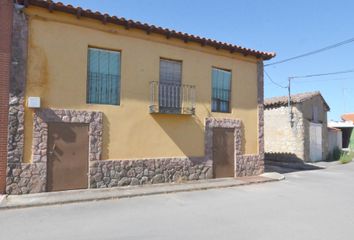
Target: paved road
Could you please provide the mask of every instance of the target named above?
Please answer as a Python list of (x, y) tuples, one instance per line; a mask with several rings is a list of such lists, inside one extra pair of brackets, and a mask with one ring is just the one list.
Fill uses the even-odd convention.
[(296, 239), (310, 240), (314, 239), (325, 240), (354, 240), (354, 162), (346, 165), (331, 165), (328, 169), (322, 170), (288, 173), (286, 181), (232, 188), (142, 197), (126, 199), (74, 204), (26, 209), (0, 211), (0, 239), (20, 240), (34, 239), (38, 240), (47, 239), (84, 240), (93, 239), (97, 240), (116, 239), (152, 239), (156, 240), (179, 239), (201, 239), (205, 240), (240, 239), (258, 240), (275, 239), (287, 240)]

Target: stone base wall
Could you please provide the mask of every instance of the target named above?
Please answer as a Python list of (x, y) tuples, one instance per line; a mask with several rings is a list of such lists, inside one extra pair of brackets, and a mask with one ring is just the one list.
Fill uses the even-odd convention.
[[(205, 157), (183, 157), (119, 160), (100, 160), (102, 145), (103, 114), (99, 112), (94, 112), (71, 110), (49, 109), (36, 110), (34, 115), (32, 157), (33, 164), (22, 163), (23, 141), (23, 122), (18, 120), (23, 118), (22, 114), (14, 118), (14, 122), (16, 131), (14, 140), (9, 139), (9, 144), (14, 144), (14, 149), (19, 150), (19, 154), (14, 157), (9, 159), (7, 171), (7, 185), (6, 192), (9, 194), (22, 194), (43, 192), (46, 191), (47, 173), (47, 141), (48, 123), (55, 122), (80, 123), (89, 123), (89, 174), (88, 179), (90, 188), (100, 188), (121, 186), (176, 182), (207, 179), (213, 178), (213, 168), (212, 143), (213, 128), (218, 127), (233, 128), (235, 132), (235, 138), (234, 142), (235, 152), (235, 177), (259, 175), (264, 171), (263, 154), (255, 155), (243, 155), (241, 150), (242, 142), (242, 124), (240, 120), (234, 119), (224, 119), (206, 118), (205, 147)], [(17, 102), (14, 106), (20, 106), (19, 111), (15, 110), (17, 115), (22, 111), (23, 103)]]
[(160, 183), (182, 182), (190, 180), (194, 180), (209, 179), (213, 177), (212, 170), (212, 166), (206, 162), (199, 161), (194, 161), (186, 157), (179, 158), (166, 158), (137, 160), (118, 160), (120, 161), (111, 160), (95, 161), (90, 164), (90, 188), (100, 188), (133, 185), (151, 184)]
[(8, 128), (7, 161), (9, 163), (20, 163), (22, 162), (24, 143), (24, 96), (16, 96), (10, 93), (9, 100), (9, 109)]
[(31, 164), (27, 163), (15, 163), (13, 164), (8, 164), (7, 171), (7, 175), (6, 184), (7, 182), (6, 191), (9, 194), (23, 194), (45, 192), (46, 190), (46, 183), (47, 169), (45, 163), (35, 163)]
[(254, 176), (264, 173), (264, 158), (259, 155), (240, 155), (242, 156), (238, 156), (236, 163), (236, 175), (237, 177)]

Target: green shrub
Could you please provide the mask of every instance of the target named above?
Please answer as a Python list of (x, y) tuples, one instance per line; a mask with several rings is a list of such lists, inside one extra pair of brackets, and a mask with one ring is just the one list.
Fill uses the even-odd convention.
[(352, 161), (354, 157), (354, 152), (350, 151), (348, 152), (342, 151), (339, 159), (340, 163), (344, 164), (348, 163)]

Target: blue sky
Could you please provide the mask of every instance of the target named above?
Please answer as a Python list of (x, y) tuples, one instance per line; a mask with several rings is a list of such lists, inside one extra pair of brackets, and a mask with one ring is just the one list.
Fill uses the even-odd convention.
[[(335, 1), (327, 0), (299, 0), (295, 1), (285, 0), (216, 0), (99, 0), (62, 0), (63, 3), (90, 9), (177, 30), (264, 51), (276, 51), (277, 57), (269, 62), (280, 60), (324, 47), (354, 37), (354, 0), (339, 0)], [(289, 76), (331, 72), (354, 69), (354, 42), (319, 54), (282, 64), (271, 66), (265, 68), (274, 81), (286, 86)], [(294, 80), (292, 86), (292, 93), (320, 90), (331, 108), (327, 119), (338, 120), (343, 112), (354, 112), (354, 101), (351, 101), (351, 97), (354, 93), (354, 73), (349, 74)], [(287, 90), (273, 84), (265, 76), (265, 96), (268, 97), (287, 94)]]

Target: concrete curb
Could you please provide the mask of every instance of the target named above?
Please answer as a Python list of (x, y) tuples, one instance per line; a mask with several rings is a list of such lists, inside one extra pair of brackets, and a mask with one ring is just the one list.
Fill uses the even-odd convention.
[(275, 172), (266, 172), (268, 173), (264, 173), (260, 175), (260, 176), (272, 179), (279, 181), (286, 179), (284, 178), (286, 177), (282, 174)]
[(252, 184), (279, 181), (284, 179), (283, 175), (276, 173), (267, 173), (263, 176), (236, 178), (214, 179), (183, 183), (182, 184), (176, 183), (159, 184), (140, 186), (119, 187), (113, 188), (93, 189), (77, 190), (73, 190), (61, 192), (51, 192), (23, 195), (7, 195), (0, 203), (0, 210), (20, 208), (36, 207), (52, 205), (58, 205), (72, 203), (85, 202), (103, 200), (107, 200), (145, 196), (182, 192), (197, 191), (211, 189), (224, 188), (249, 185)]

